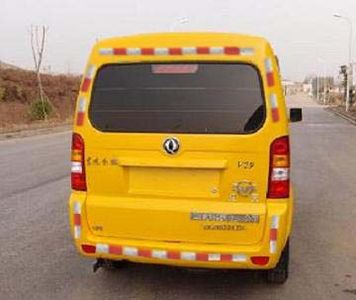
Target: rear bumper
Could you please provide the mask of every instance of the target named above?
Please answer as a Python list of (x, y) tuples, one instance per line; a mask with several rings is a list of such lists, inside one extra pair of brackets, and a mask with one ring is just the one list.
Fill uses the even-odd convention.
[(113, 260), (126, 260), (141, 263), (160, 264), (186, 267), (236, 269), (269, 269), (275, 267), (290, 233), (292, 214), (292, 199), (281, 201), (275, 201), (268, 206), (267, 226), (262, 239), (258, 244), (248, 245), (204, 244), (154, 241), (148, 240), (135, 240), (104, 237), (93, 235), (89, 229), (86, 221), (85, 204), (85, 193), (72, 193), (69, 203), (71, 231), (74, 238), (76, 247), (81, 254), (87, 257), (108, 259)]

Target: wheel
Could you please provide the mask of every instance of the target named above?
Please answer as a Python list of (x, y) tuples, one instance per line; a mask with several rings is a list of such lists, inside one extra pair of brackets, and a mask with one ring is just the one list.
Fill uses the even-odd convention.
[(285, 283), (288, 278), (289, 255), (289, 240), (288, 240), (284, 249), (282, 252), (280, 259), (276, 267), (272, 269), (267, 271), (267, 282), (270, 283), (277, 284), (281, 284)]

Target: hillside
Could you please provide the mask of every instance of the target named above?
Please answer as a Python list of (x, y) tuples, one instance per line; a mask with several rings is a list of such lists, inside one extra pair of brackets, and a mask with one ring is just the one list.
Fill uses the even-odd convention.
[(21, 69), (19, 68), (14, 65), (3, 62), (0, 60), (0, 69)]
[[(36, 122), (35, 118), (30, 113), (31, 104), (38, 99), (38, 90), (35, 72), (24, 70), (11, 65), (0, 62), (0, 128), (10, 128), (15, 125), (24, 124), (30, 124)], [(49, 117), (49, 121), (56, 122), (70, 121), (72, 117), (75, 103), (81, 79), (77, 76), (59, 75), (53, 75), (43, 74), (42, 79), (44, 90), (53, 108), (51, 115)]]

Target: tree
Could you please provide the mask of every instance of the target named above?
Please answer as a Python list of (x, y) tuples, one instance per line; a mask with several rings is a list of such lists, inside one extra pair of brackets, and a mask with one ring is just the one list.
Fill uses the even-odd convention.
[(46, 97), (43, 89), (41, 77), (41, 73), (40, 73), (45, 49), (46, 39), (48, 31), (48, 27), (43, 25), (39, 26), (38, 25), (32, 26), (30, 28), (31, 46), (33, 57), (39, 92), (39, 97), (42, 104), (42, 108), (45, 121), (48, 117), (46, 108), (45, 101), (48, 101), (47, 97)]

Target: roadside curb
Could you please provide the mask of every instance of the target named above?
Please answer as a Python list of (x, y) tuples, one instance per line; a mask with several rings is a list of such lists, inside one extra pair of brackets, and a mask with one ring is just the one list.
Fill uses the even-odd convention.
[(329, 111), (342, 118), (354, 125), (356, 126), (356, 120), (353, 119), (347, 115), (338, 111), (334, 109), (332, 108), (334, 107), (329, 107), (325, 108), (325, 110)]
[(67, 131), (71, 129), (72, 125), (71, 123), (63, 123), (65, 124), (60, 124), (44, 127), (36, 128), (22, 129), (11, 131), (0, 133), (0, 141), (13, 139), (14, 138), (22, 138), (32, 136), (42, 135)]

